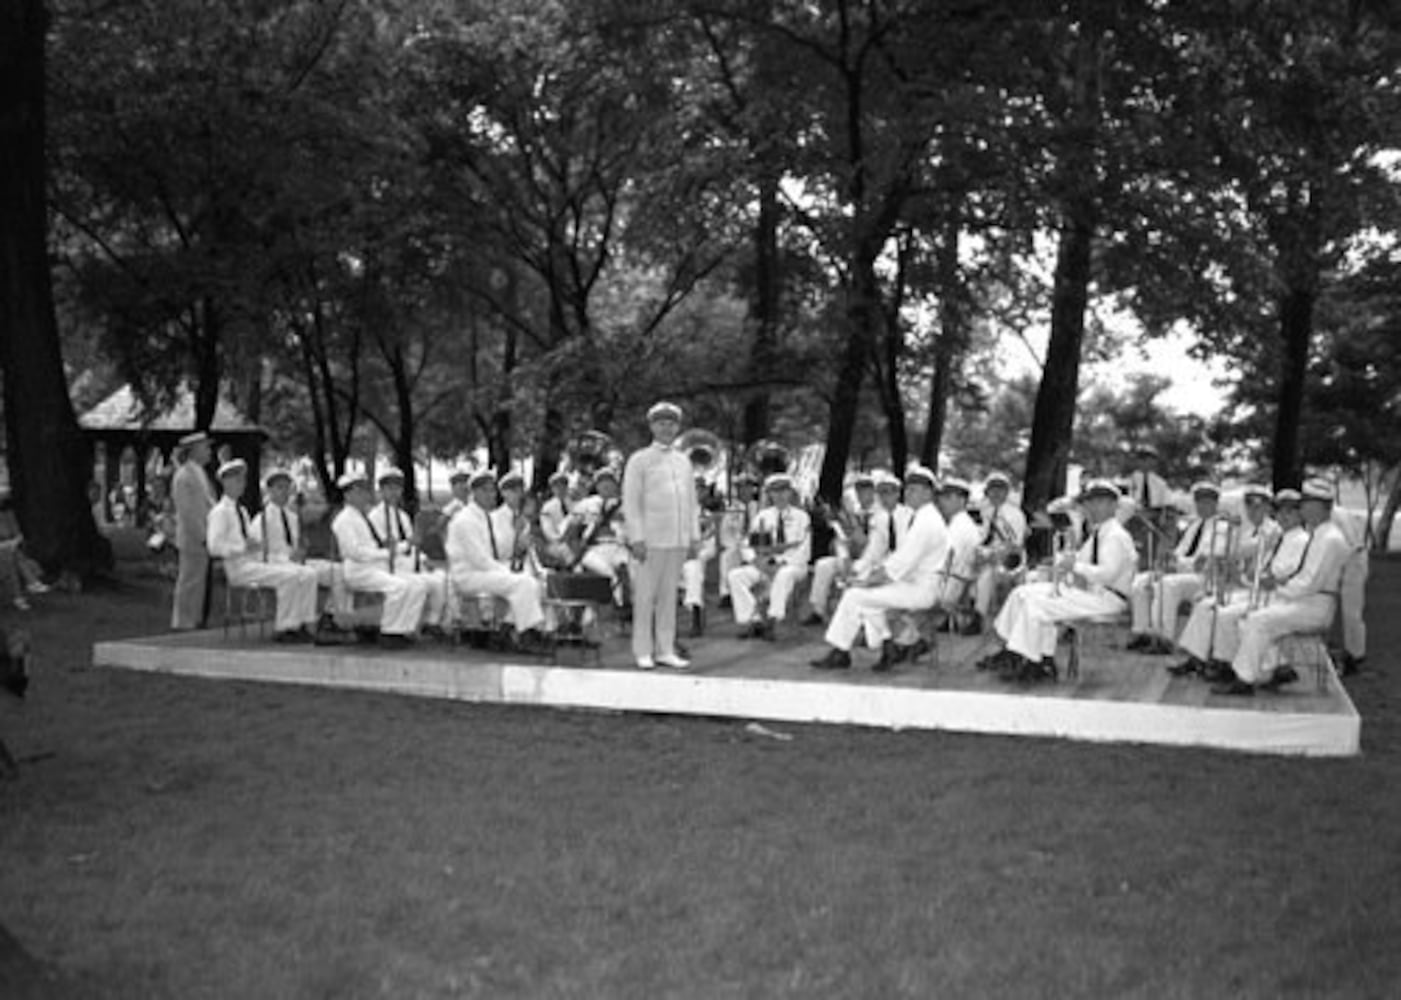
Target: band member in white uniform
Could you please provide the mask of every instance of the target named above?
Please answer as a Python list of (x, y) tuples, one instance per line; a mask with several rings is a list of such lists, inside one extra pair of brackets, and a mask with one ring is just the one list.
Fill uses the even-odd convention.
[(1131, 536), (1114, 515), (1121, 495), (1116, 487), (1105, 480), (1090, 480), (1079, 499), (1089, 518), (1088, 537), (1077, 552), (1066, 552), (1057, 570), (1064, 580), (1023, 584), (1012, 591), (996, 618), (993, 626), (1006, 645), (1003, 651), (979, 663), (980, 669), (996, 668), (1021, 681), (1053, 680), (1056, 676), (1054, 656), (1059, 626), (1084, 618), (1118, 614), (1126, 609), (1137, 558)]
[(1275, 548), (1281, 532), (1280, 526), (1271, 513), (1273, 496), (1268, 488), (1257, 484), (1249, 484), (1242, 489), (1242, 502), (1244, 514), (1237, 532), (1232, 555), (1239, 566), (1253, 565), (1257, 552), (1262, 550), (1269, 551)]
[(885, 673), (904, 657), (894, 643), (887, 619), (888, 612), (932, 607), (938, 595), (943, 571), (947, 563), (948, 540), (944, 522), (932, 504), (936, 479), (929, 470), (916, 466), (907, 470), (905, 483), (912, 514), (910, 525), (898, 546), (864, 577), (853, 582), (843, 593), (824, 638), (832, 649), (811, 665), (817, 669), (845, 669), (851, 666), (850, 651), (864, 628), (867, 645), (882, 652), (873, 670)]
[(570, 516), (570, 522), (582, 524), (580, 567), (590, 572), (607, 577), (612, 585), (615, 604), (620, 607), (626, 604), (629, 562), (627, 527), (617, 472), (607, 466), (594, 473), (593, 482), (596, 493), (579, 501)]
[(643, 670), (658, 666), (685, 670), (690, 663), (677, 652), (675, 641), (676, 604), (682, 564), (695, 553), (698, 545), (699, 519), (691, 459), (673, 446), (681, 430), (682, 412), (677, 405), (661, 400), (647, 410), (647, 421), (652, 440), (649, 446), (631, 453), (625, 466), (623, 507), (629, 548), (637, 568), (632, 627), (632, 647), (637, 666)]
[(549, 477), (548, 484), (551, 496), (542, 504), (540, 515), (540, 524), (545, 543), (549, 546), (558, 546), (564, 543), (565, 522), (572, 509), (572, 503), (569, 498), (570, 477), (567, 472), (557, 471)]
[(1257, 687), (1290, 679), (1276, 676), (1279, 665), (1275, 643), (1278, 638), (1293, 632), (1327, 627), (1335, 614), (1341, 573), (1349, 554), (1348, 544), (1340, 529), (1330, 519), (1333, 497), (1332, 483), (1314, 478), (1305, 483), (1301, 490), (1300, 514), (1309, 533), (1300, 570), (1273, 589), (1271, 603), (1243, 616), (1240, 625), (1240, 644), (1232, 661), (1233, 677), (1226, 683), (1213, 687), (1213, 693), (1237, 696), (1253, 695)]
[(1300, 494), (1293, 490), (1282, 490), (1274, 497), (1278, 521), (1269, 517), (1269, 523), (1276, 526), (1264, 547), (1257, 546), (1246, 565), (1245, 587), (1237, 591), (1224, 604), (1215, 595), (1206, 595), (1196, 601), (1177, 644), (1189, 655), (1187, 659), (1168, 668), (1170, 673), (1180, 677), (1200, 672), (1209, 679), (1228, 679), (1232, 662), (1239, 647), (1239, 625), (1242, 617), (1250, 610), (1257, 558), (1260, 570), (1259, 589), (1254, 595), (1257, 602), (1268, 600), (1271, 592), (1300, 572), (1308, 536), (1299, 513)]
[(421, 622), (430, 581), (419, 575), (402, 576), (391, 571), (391, 562), (403, 558), (401, 554), (386, 547), (385, 540), (371, 523), (368, 513), (374, 499), (368, 479), (359, 474), (347, 472), (337, 480), (346, 503), (332, 521), (332, 529), (342, 561), (345, 583), (353, 591), (383, 594), (384, 600), (380, 625), (380, 646), (387, 648), (399, 648), (409, 645)]
[(700, 540), (695, 554), (683, 563), (681, 574), (682, 580), (682, 604), (690, 613), (690, 636), (694, 638), (701, 636), (704, 630), (704, 582), (707, 563), (717, 556), (718, 519), (723, 515), (704, 510), (701, 499), (708, 494), (705, 480), (697, 475), (695, 479), (697, 524), (696, 535)]
[(1366, 534), (1366, 514), (1362, 512), (1343, 511), (1335, 505), (1331, 517), (1344, 536), (1349, 548), (1349, 555), (1343, 567), (1340, 583), (1340, 607), (1339, 612), (1344, 653), (1340, 665), (1341, 676), (1351, 676), (1359, 671), (1366, 656), (1365, 587), (1369, 572), (1369, 556)]
[(470, 501), (470, 482), (472, 470), (464, 468), (457, 468), (450, 474), (449, 483), (452, 498), (442, 507), (441, 516), (445, 524), (450, 521), (452, 517)]
[(836, 552), (819, 558), (813, 564), (809, 599), (810, 611), (803, 625), (821, 625), (825, 623), (833, 584), (838, 580), (850, 576), (856, 561), (862, 557), (877, 533), (887, 532), (888, 515), (877, 502), (874, 477), (870, 474), (862, 473), (856, 476), (852, 485), (855, 502), (851, 511), (842, 518), (851, 525), (850, 534), (844, 531), (840, 534)]
[(172, 479), (171, 491), (176, 523), (174, 543), (178, 551), (178, 575), (175, 583), (171, 627), (176, 630), (203, 628), (208, 618), (210, 561), (206, 546), (208, 516), (217, 499), (204, 467), (210, 460), (211, 443), (206, 433), (196, 432), (181, 438), (179, 444), (184, 456)]
[(758, 485), (753, 476), (742, 472), (735, 476), (732, 481), (736, 497), (732, 508), (727, 510), (721, 526), (718, 574), (719, 607), (723, 609), (732, 606), (728, 574), (743, 564), (743, 550), (762, 505), (758, 498)]
[(1140, 512), (1145, 514), (1170, 506), (1170, 490), (1165, 480), (1153, 470), (1159, 456), (1157, 449), (1151, 445), (1143, 444), (1133, 449), (1134, 470), (1129, 477), (1127, 497), (1136, 504)]
[[(729, 572), (729, 581), (736, 623), (742, 625), (740, 637), (773, 640), (775, 623), (786, 618), (788, 601), (795, 587), (806, 577), (810, 560), (811, 531), (809, 514), (794, 505), (792, 479), (786, 474), (773, 474), (765, 481), (765, 491), (773, 505), (761, 510), (754, 522), (750, 540), (744, 549), (745, 564)], [(760, 612), (754, 590), (766, 579), (769, 587), (767, 613)], [(764, 543), (756, 548), (753, 543), (757, 535)]]
[[(977, 566), (974, 594), (975, 618), (969, 631), (980, 631), (991, 610), (999, 586), (1022, 575), (1025, 567), (1025, 548), (1028, 530), (1027, 518), (1019, 507), (1008, 502), (1011, 481), (1004, 473), (996, 472), (988, 475), (983, 488), (984, 498), (980, 506), (982, 526), (976, 562)], [(1008, 568), (1007, 561), (1019, 557), (1021, 561), (1016, 568)]]
[(392, 547), (394, 554), (390, 564), (391, 571), (401, 576), (419, 576), (427, 581), (426, 600), (422, 622), (423, 631), (427, 634), (439, 634), (447, 602), (447, 577), (444, 571), (431, 568), (416, 542), (413, 521), (401, 506), (404, 481), (404, 474), (395, 467), (388, 467), (377, 477), (381, 500), (367, 515), (387, 547)]
[(263, 539), (253, 531), (253, 525), (239, 501), (246, 487), (247, 465), (242, 459), (235, 459), (220, 466), (218, 473), (224, 494), (207, 515), (207, 549), (211, 557), (222, 559), (228, 584), (244, 587), (269, 587), (276, 591), (275, 639), (280, 642), (303, 642), (312, 640), (312, 628), (317, 620), (317, 572), (289, 562), (271, 563), (264, 561)]
[(1198, 482), (1191, 488), (1197, 514), (1189, 522), (1171, 556), (1169, 569), (1161, 574), (1150, 571), (1137, 574), (1133, 582), (1131, 635), (1127, 646), (1130, 650), (1159, 653), (1171, 652), (1176, 638), (1180, 605), (1201, 596), (1211, 560), (1225, 560), (1230, 532), (1228, 521), (1219, 515), (1220, 488), (1208, 482)]
[(262, 511), (252, 519), (252, 530), (262, 543), (262, 560), (269, 563), (302, 565), (316, 572), (318, 586), (326, 588), (330, 595), (329, 613), (339, 622), (347, 622), (352, 610), (349, 594), (344, 581), (341, 564), (328, 559), (308, 558), (302, 540), (302, 526), (299, 512), (290, 508), (290, 500), (292, 481), (291, 474), (285, 469), (274, 469), (264, 479), (265, 502)]
[(471, 501), (455, 514), (448, 526), (445, 544), (452, 583), (459, 594), (488, 594), (505, 599), (510, 604), (510, 616), (522, 643), (529, 646), (541, 643), (539, 630), (544, 621), (541, 581), (522, 570), (513, 570), (510, 564), (510, 539), (501, 537), (502, 522), (495, 514), (507, 505), (496, 506), (497, 486), (494, 474), (488, 469), (473, 474), (470, 480)]

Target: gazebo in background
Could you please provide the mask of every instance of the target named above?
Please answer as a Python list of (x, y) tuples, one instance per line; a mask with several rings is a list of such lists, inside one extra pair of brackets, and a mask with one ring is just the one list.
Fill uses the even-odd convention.
[[(78, 423), (93, 453), (94, 479), (102, 483), (103, 501), (108, 521), (112, 520), (110, 501), (114, 488), (123, 482), (122, 468), (132, 468), (131, 480), (125, 484), (134, 487), (135, 511), (144, 510), (151, 472), (171, 468), (172, 456), (180, 438), (196, 429), (194, 395), (190, 389), (182, 389), (171, 406), (160, 412), (148, 412), (129, 385), (121, 387), (79, 417)], [(244, 459), (250, 467), (250, 491), (257, 491), (262, 446), (268, 434), (231, 403), (220, 398), (209, 431), (216, 450), (227, 445), (235, 457)], [(100, 466), (101, 479), (96, 478)]]

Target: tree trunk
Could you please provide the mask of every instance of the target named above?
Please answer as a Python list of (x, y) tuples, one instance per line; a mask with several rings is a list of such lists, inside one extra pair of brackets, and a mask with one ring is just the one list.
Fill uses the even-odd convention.
[(1061, 228), (1053, 291), (1052, 324), (1044, 371), (1035, 403), (1032, 431), (1027, 460), (1023, 506), (1029, 510), (1041, 510), (1048, 501), (1064, 492), (1072, 442), (1085, 314), (1088, 298), (1091, 252), (1095, 224), (1093, 204), (1081, 200)]
[(194, 391), (195, 413), (195, 429), (208, 431), (215, 415), (220, 394), (220, 382), (221, 374), (218, 353), (221, 320), (218, 305), (207, 295), (203, 300), (195, 341), (195, 382)]
[(414, 443), (416, 423), (411, 387), (402, 350), (396, 347), (391, 353), (391, 366), (397, 411), (397, 433), (393, 443), (396, 463), (404, 476), (402, 506), (411, 514), (416, 514), (418, 507), (418, 494), (416, 480)]
[(1396, 466), (1391, 473), (1389, 490), (1374, 531), (1372, 542), (1372, 549), (1377, 552), (1385, 552), (1389, 550), (1389, 541), (1397, 514), (1401, 507), (1401, 466)]
[(940, 332), (934, 347), (934, 367), (931, 377), (928, 418), (920, 459), (928, 469), (937, 469), (946, 423), (954, 372), (960, 364), (966, 339), (961, 307), (961, 290), (959, 286), (959, 239), (961, 227), (958, 211), (950, 211), (947, 217), (936, 263), (939, 297)]
[(46, 246), (45, 79), (45, 39), (47, 20), (42, 0), (13, 0), (0, 7), (0, 220), (0, 356), (3, 373), (8, 465), (15, 508), (26, 539), (26, 550), (48, 570), (86, 574), (110, 563), (110, 550), (97, 533), (87, 498), (87, 484), (91, 471), (91, 453), (77, 426), (63, 369)]
[(781, 284), (778, 260), (779, 189), (777, 173), (766, 165), (761, 172), (758, 187), (759, 209), (755, 233), (754, 314), (757, 325), (750, 361), (751, 380), (761, 385), (746, 399), (743, 421), (743, 443), (746, 447), (767, 436), (771, 417), (770, 392), (766, 384), (776, 368)]
[(851, 297), (847, 307), (848, 331), (830, 412), (827, 440), (818, 486), (818, 494), (834, 503), (840, 500), (857, 415), (860, 393), (868, 363), (870, 347), (875, 335), (875, 319), (878, 309), (872, 294), (876, 286), (873, 255), (862, 254), (853, 262)]
[(1310, 286), (1287, 289), (1280, 301), (1280, 330), (1283, 346), (1273, 448), (1273, 482), (1275, 490), (1298, 487), (1303, 478), (1300, 460), (1300, 435), (1309, 349), (1312, 333), (1315, 294)]

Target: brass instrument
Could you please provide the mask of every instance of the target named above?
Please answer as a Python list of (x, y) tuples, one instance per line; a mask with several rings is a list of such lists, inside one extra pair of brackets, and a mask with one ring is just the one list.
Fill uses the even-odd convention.
[(626, 456), (610, 436), (598, 430), (590, 430), (581, 433), (571, 440), (566, 451), (570, 470), (585, 478), (592, 478), (600, 469), (611, 468), (621, 477)]
[(1052, 537), (1052, 583), (1054, 596), (1060, 596), (1067, 579), (1073, 575), (1073, 571), (1066, 569), (1064, 565), (1066, 554), (1074, 551), (1074, 541), (1069, 531), (1056, 531)]
[(1272, 589), (1262, 589), (1262, 577), (1265, 572), (1265, 548), (1262, 543), (1257, 549), (1253, 569), (1247, 609), (1247, 613), (1269, 605), (1272, 599)]
[(713, 469), (723, 449), (720, 439), (712, 432), (699, 428), (693, 428), (681, 434), (674, 446), (686, 455), (698, 473), (705, 473)]
[(791, 454), (787, 448), (769, 439), (761, 439), (750, 446), (745, 455), (745, 468), (762, 483), (768, 476), (788, 472), (791, 464)]
[(993, 564), (1008, 574), (1016, 574), (1026, 567), (1026, 551), (1024, 545), (1017, 544), (1004, 529), (1005, 525), (994, 507), (987, 534), (992, 537), (987, 544), (979, 546), (975, 554), (974, 570), (979, 571)]

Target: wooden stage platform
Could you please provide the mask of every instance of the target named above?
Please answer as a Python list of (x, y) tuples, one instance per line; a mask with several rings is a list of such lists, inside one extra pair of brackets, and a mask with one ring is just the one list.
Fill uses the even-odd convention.
[(1087, 645), (1079, 679), (1022, 689), (973, 668), (990, 647), (987, 639), (940, 635), (941, 655), (881, 676), (869, 671), (876, 654), (859, 647), (851, 671), (821, 672), (808, 663), (824, 649), (819, 630), (788, 625), (777, 643), (737, 640), (732, 624), (713, 625), (706, 637), (688, 641), (694, 662), (691, 671), (637, 671), (623, 637), (607, 640), (599, 664), (580, 665), (573, 653), (561, 664), (429, 642), (405, 651), (380, 651), (374, 646), (284, 646), (233, 631), (226, 640), (218, 630), (97, 643), (94, 649), (95, 666), (218, 678), (380, 691), (467, 701), (716, 716), (771, 721), (824, 723), (1220, 748), (1245, 752), (1344, 757), (1359, 753), (1360, 717), (1340, 682), (1331, 674), (1323, 692), (1316, 689), (1312, 669), (1282, 691), (1245, 698), (1216, 697), (1201, 680), (1172, 678), (1164, 669), (1171, 658), (1136, 655), (1102, 644)]

